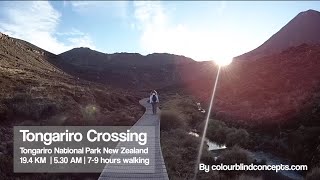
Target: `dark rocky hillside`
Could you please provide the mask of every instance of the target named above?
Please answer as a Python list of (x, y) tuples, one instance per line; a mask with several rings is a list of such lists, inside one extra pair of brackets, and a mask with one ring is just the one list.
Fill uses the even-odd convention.
[[(49, 62), (57, 56), (31, 44), (25, 41), (13, 38), (0, 33), (0, 143), (0, 167), (1, 171), (0, 175), (0, 179), (64, 179), (67, 177), (62, 174), (49, 175), (45, 174), (13, 174), (13, 126), (22, 125), (133, 125), (142, 114), (144, 110), (138, 103), (139, 97), (114, 88), (77, 78), (65, 72)], [(68, 174), (68, 178), (76, 179), (87, 178), (97, 178), (95, 174)]]
[[(251, 146), (271, 151), (275, 154), (281, 155), (291, 160), (296, 164), (306, 164), (311, 168), (320, 166), (320, 138), (319, 140), (320, 131), (320, 45), (313, 45), (303, 44), (278, 53), (255, 60), (243, 60), (236, 61), (230, 66), (225, 69), (221, 77), (220, 85), (217, 91), (217, 98), (213, 107), (213, 117), (224, 121), (239, 127), (245, 128), (254, 135), (256, 144)], [(203, 96), (202, 99), (205, 100), (210, 96)], [(208, 78), (207, 82), (213, 81)], [(209, 93), (210, 88), (206, 89)]]
[(118, 87), (125, 89), (141, 90), (145, 89), (160, 88), (178, 83), (185, 77), (181, 77), (181, 68), (187, 65), (196, 66), (197, 64), (195, 61), (187, 57), (169, 54), (162, 54), (156, 53), (145, 56), (135, 53), (123, 53), (107, 54), (95, 51), (88, 48), (76, 48), (59, 55), (52, 62), (69, 73), (84, 79)]
[(270, 55), (274, 53), (278, 53), (291, 47), (300, 45), (304, 43), (309, 44), (315, 44), (320, 43), (320, 38), (319, 34), (320, 30), (320, 12), (313, 10), (308, 10), (300, 13), (295, 17), (287, 24), (260, 46), (253, 50), (238, 57), (238, 59), (257, 59), (264, 56)]
[[(50, 123), (60, 125), (69, 124), (112, 124), (117, 122), (123, 120), (120, 124), (129, 119), (128, 124), (132, 124), (135, 118), (142, 112), (138, 103), (138, 98), (129, 94), (124, 93), (115, 89), (79, 79), (72, 76), (61, 70), (47, 60), (53, 58), (55, 55), (45, 51), (27, 42), (9, 37), (1, 33), (0, 42), (0, 103), (0, 123), (4, 125), (16, 125), (20, 123), (43, 124)], [(127, 115), (123, 118), (117, 117), (120, 111)], [(138, 111), (134, 111), (128, 112), (132, 108)]]
[[(290, 48), (281, 53), (262, 58), (256, 61), (236, 61), (224, 70), (221, 77), (220, 86), (218, 90), (218, 99), (216, 103), (215, 111), (220, 115), (224, 114), (228, 115), (231, 119), (236, 119), (241, 122), (241, 120), (268, 124), (277, 123), (285, 123), (286, 120), (293, 119), (307, 109), (316, 114), (318, 106), (320, 91), (319, 92), (320, 84), (320, 45), (310, 45), (304, 44), (299, 46)], [(300, 119), (302, 124), (315, 125), (320, 125), (320, 121)], [(205, 86), (204, 83), (198, 86)], [(208, 82), (213, 81), (208, 79)]]

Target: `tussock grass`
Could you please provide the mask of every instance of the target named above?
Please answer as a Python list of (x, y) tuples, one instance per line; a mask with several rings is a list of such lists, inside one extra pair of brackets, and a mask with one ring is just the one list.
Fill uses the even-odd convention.
[[(161, 142), (163, 154), (167, 169), (168, 173), (170, 179), (193, 179), (194, 173), (198, 151), (200, 143), (200, 139), (187, 134), (185, 130), (179, 129), (172, 129), (174, 130), (165, 131), (161, 133)], [(204, 148), (202, 155), (201, 161), (207, 163), (215, 161), (210, 155), (208, 151)], [(210, 179), (220, 178), (219, 174), (214, 175), (210, 173), (205, 173), (201, 175), (201, 178), (199, 174), (198, 179), (206, 179), (212, 178)]]
[[(242, 146), (246, 146), (249, 140), (249, 134), (246, 130), (239, 128), (241, 129), (232, 128), (227, 126), (224, 122), (210, 119), (208, 124), (207, 133), (206, 135), (208, 139), (217, 143), (221, 145), (221, 144), (225, 144), (229, 147), (231, 147), (235, 145)], [(204, 125), (204, 121), (198, 128), (201, 133), (202, 133)]]
[(164, 131), (169, 131), (169, 130), (181, 128), (185, 128), (186, 124), (183, 118), (177, 111), (171, 110), (165, 110), (160, 113), (161, 126), (161, 130)]
[(44, 117), (50, 116), (54, 114), (59, 111), (60, 108), (58, 104), (57, 104), (53, 101), (49, 99), (43, 98), (34, 98), (28, 94), (22, 93), (18, 93), (13, 96), (13, 97), (5, 99), (4, 103), (7, 108), (7, 113), (16, 116), (21, 116), (30, 119), (34, 120), (38, 120)]
[(319, 180), (320, 178), (320, 167), (315, 167), (317, 168), (313, 168), (311, 172), (309, 172), (306, 176), (306, 180)]
[[(198, 108), (195, 101), (190, 98), (191, 97), (185, 96), (175, 95), (170, 97), (169, 97), (165, 103), (161, 104), (162, 110), (164, 112), (162, 117), (165, 118), (174, 118), (178, 121), (182, 121), (178, 124), (187, 128), (194, 128), (200, 124), (204, 119), (204, 115), (200, 112), (199, 113)], [(164, 123), (168, 119), (163, 119)]]
[(261, 177), (250, 176), (248, 175), (242, 174), (238, 177), (234, 179), (237, 180), (263, 180), (263, 178)]
[[(174, 95), (175, 96), (168, 97), (162, 105), (163, 108), (161, 114), (161, 142), (162, 150), (168, 173), (170, 179), (192, 179), (194, 175), (195, 167), (201, 139), (188, 134), (190, 130), (197, 128), (201, 133), (204, 125), (204, 115), (199, 111), (195, 101), (186, 96)], [(216, 120), (210, 120), (207, 135), (209, 139), (222, 144), (228, 143), (232, 148), (223, 152), (217, 161), (209, 151), (207, 151), (207, 147), (204, 147), (202, 153), (201, 162), (209, 165), (216, 164), (221, 162), (230, 164), (234, 162), (241, 163), (251, 163), (253, 160), (245, 149), (240, 148), (238, 145), (245, 145), (250, 135), (245, 130), (228, 127), (224, 122)], [(224, 172), (212, 171), (208, 173), (202, 172), (197, 173), (197, 179), (205, 180), (218, 179), (238, 179), (236, 178), (245, 179), (259, 180), (262, 178), (245, 175), (240, 176), (240, 174), (236, 172)]]

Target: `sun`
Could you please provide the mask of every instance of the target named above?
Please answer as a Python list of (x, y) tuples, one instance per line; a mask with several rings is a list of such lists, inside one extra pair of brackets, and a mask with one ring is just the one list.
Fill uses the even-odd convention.
[(215, 59), (214, 61), (217, 65), (222, 66), (226, 66), (230, 64), (231, 62), (232, 64), (233, 58), (217, 58), (219, 59)]

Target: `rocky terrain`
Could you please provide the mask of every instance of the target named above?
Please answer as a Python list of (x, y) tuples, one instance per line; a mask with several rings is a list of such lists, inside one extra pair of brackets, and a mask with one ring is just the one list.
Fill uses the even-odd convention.
[(254, 50), (235, 58), (234, 62), (224, 70), (220, 85), (220, 94), (218, 91), (218, 98), (216, 108), (216, 112), (220, 111), (220, 115), (225, 113), (232, 119), (237, 119), (237, 121), (255, 121), (254, 125), (262, 123), (265, 124), (275, 124), (282, 125), (292, 122), (291, 125), (298, 126), (302, 124), (309, 125), (319, 125), (318, 121), (308, 119), (301, 119), (299, 115), (313, 114), (318, 113), (318, 109), (320, 81), (320, 74), (318, 70), (320, 67), (320, 37), (318, 32), (320, 31), (320, 13), (313, 10), (309, 10), (300, 13), (295, 17), (278, 32), (271, 37), (263, 44)]
[(195, 70), (200, 71), (203, 65), (187, 57), (170, 54), (155, 53), (144, 56), (137, 53), (121, 53), (109, 54), (103, 53), (86, 48), (76, 48), (58, 55), (53, 61), (59, 67), (65, 71), (80, 77), (84, 79), (118, 87), (124, 89), (142, 90), (157, 89), (172, 85), (178, 84), (189, 79), (197, 79), (197, 74), (191, 74), (189, 73)]
[[(237, 121), (241, 120), (259, 123), (285, 123), (285, 121), (293, 118), (307, 109), (316, 114), (316, 103), (319, 99), (320, 73), (318, 70), (320, 67), (319, 57), (320, 59), (320, 45), (311, 45), (303, 44), (299, 46), (290, 48), (280, 53), (265, 57), (255, 61), (236, 61), (231, 65), (223, 70), (218, 88), (216, 104), (214, 108), (218, 115), (227, 114), (230, 118), (233, 117), (237, 119)], [(206, 82), (213, 82), (213, 78), (208, 78)], [(315, 122), (309, 125), (320, 125), (319, 122)], [(199, 86), (207, 86), (203, 83), (199, 83)], [(309, 124), (308, 120), (303, 120), (305, 124)], [(204, 99), (209, 97), (202, 97)]]
[[(86, 116), (90, 115), (97, 123), (106, 124), (115, 122), (107, 122), (109, 118), (114, 112), (129, 109), (130, 106), (140, 109), (140, 107), (137, 103), (138, 98), (129, 94), (124, 93), (116, 89), (89, 82), (70, 75), (50, 63), (48, 59), (54, 57), (54, 55), (23, 41), (8, 37), (2, 34), (0, 46), (0, 62), (1, 74), (0, 78), (1, 84), (1, 109), (0, 113), (1, 123), (10, 124), (15, 124), (21, 122), (31, 121), (39, 124), (39, 120), (57, 123), (59, 118), (59, 123), (63, 124), (74, 123), (78, 124), (85, 123), (91, 123)], [(85, 112), (89, 110), (94, 112)], [(136, 115), (132, 115), (132, 118)]]
[(311, 9), (300, 13), (295, 17), (276, 33), (260, 46), (253, 50), (249, 52), (237, 57), (239, 59), (257, 59), (269, 55), (276, 53), (280, 53), (282, 51), (287, 49), (287, 48), (300, 45), (304, 43), (311, 44), (316, 44), (320, 43), (319, 30), (320, 32), (320, 12)]
[[(222, 69), (216, 96), (214, 102), (212, 118), (222, 120), (231, 126), (246, 128), (251, 135), (252, 141), (249, 147), (255, 149), (263, 149), (292, 160), (296, 163), (304, 163), (312, 167), (319, 166), (320, 160), (319, 154), (320, 114), (319, 104), (320, 100), (320, 62), (320, 45), (318, 30), (320, 26), (319, 11), (308, 10), (299, 14), (278, 32), (257, 49), (236, 58), (232, 64)], [(188, 94), (196, 98), (203, 104), (208, 104), (218, 68), (211, 62), (197, 62), (187, 59), (178, 63), (174, 59), (175, 55), (167, 55), (159, 54), (166, 63), (169, 58), (173, 62), (154, 65), (144, 56), (137, 54), (121, 53), (121, 59), (126, 59), (127, 63), (111, 64), (112, 55), (99, 54), (102, 59), (98, 65), (93, 61), (95, 55), (99, 53), (86, 49), (77, 49), (70, 51), (87, 51), (91, 52), (85, 64), (80, 64), (80, 59), (67, 54), (71, 52), (64, 53), (65, 62), (59, 65), (64, 68), (71, 64), (72, 68), (76, 74), (80, 72), (85, 75), (88, 71), (93, 74), (91, 81), (95, 81), (94, 76), (98, 77), (102, 74), (103, 83), (138, 91), (156, 87), (160, 93), (171, 94)], [(111, 80), (119, 77), (120, 73), (122, 78), (117, 79), (117, 83)], [(96, 71), (98, 66), (103, 68)]]
[[(132, 125), (142, 115), (144, 110), (138, 103), (139, 97), (114, 88), (92, 82), (86, 81), (70, 75), (51, 64), (48, 60), (56, 56), (27, 42), (15, 39), (1, 33), (0, 36), (0, 148), (1, 174), (0, 179), (9, 179), (21, 176), (13, 173), (12, 157), (13, 137), (13, 126), (20, 125)], [(32, 178), (32, 173), (22, 178)], [(56, 177), (52, 175), (50, 178)]]
[[(260, 124), (269, 124), (271, 128), (275, 125), (300, 125), (297, 121), (299, 115), (308, 112), (316, 112), (319, 86), (319, 48), (320, 40), (318, 32), (320, 32), (320, 12), (309, 10), (300, 13), (262, 45), (254, 50), (236, 58), (231, 65), (222, 69), (214, 110), (218, 118), (232, 120), (244, 124), (249, 121), (250, 126), (260, 126)], [(145, 56), (135, 53), (123, 53), (107, 54), (84, 48), (76, 48), (56, 56), (52, 61), (60, 68), (69, 73), (84, 79), (136, 92), (146, 92), (150, 89), (157, 89), (163, 93), (183, 93), (192, 95), (204, 103), (208, 103), (218, 67), (212, 62), (197, 62), (187, 57), (168, 54), (152, 54)], [(303, 120), (304, 124), (319, 124), (311, 120)]]

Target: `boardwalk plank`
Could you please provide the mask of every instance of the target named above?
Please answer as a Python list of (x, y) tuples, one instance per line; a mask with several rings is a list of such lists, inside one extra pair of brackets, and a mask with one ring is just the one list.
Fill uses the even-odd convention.
[[(113, 164), (109, 165), (107, 164), (100, 175), (99, 180), (119, 180), (117, 179), (126, 180), (141, 180), (145, 179), (158, 180), (169, 180), (165, 164), (163, 159), (160, 142), (160, 121), (159, 114), (160, 110), (158, 108), (158, 114), (153, 116), (151, 105), (147, 102), (148, 98), (141, 99), (139, 103), (145, 107), (146, 111), (142, 117), (137, 121), (133, 127), (138, 126), (151, 126), (155, 127), (155, 134), (153, 138), (153, 142), (148, 147), (150, 152), (152, 150), (156, 152), (153, 157), (148, 154), (143, 154), (139, 156), (144, 158), (149, 157), (151, 162), (152, 159), (154, 163), (151, 168), (146, 166), (135, 164), (131, 164), (121, 165)], [(125, 147), (129, 148), (134, 146), (134, 143), (125, 143)]]

